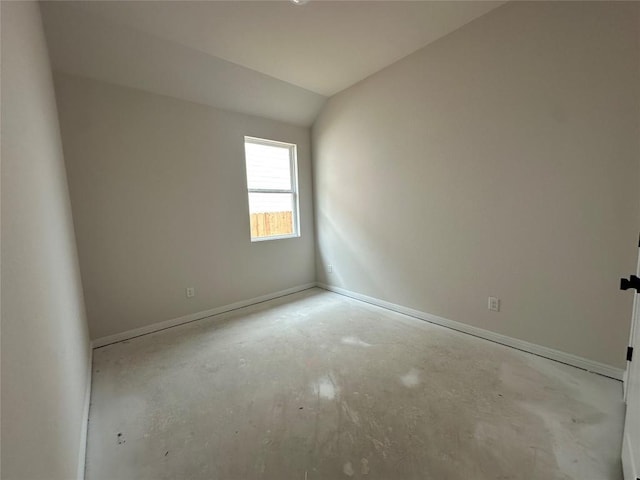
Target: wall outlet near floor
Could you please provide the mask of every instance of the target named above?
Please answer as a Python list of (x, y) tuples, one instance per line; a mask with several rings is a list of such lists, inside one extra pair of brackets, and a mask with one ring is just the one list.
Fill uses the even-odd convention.
[(496, 311), (496, 312), (500, 311), (500, 301), (501, 300), (496, 297), (489, 297), (488, 300), (488, 309), (492, 311)]
[(332, 273), (333, 272), (333, 268), (332, 264), (328, 264), (327, 268), (328, 272), (328, 273)]
[(189, 298), (193, 298), (195, 295), (195, 291), (194, 287), (187, 287), (185, 290), (186, 297)]

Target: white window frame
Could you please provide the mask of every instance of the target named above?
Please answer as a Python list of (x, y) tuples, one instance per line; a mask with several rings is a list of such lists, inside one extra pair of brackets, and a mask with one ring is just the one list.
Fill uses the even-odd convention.
[(248, 143), (259, 144), (268, 146), (285, 147), (289, 150), (290, 176), (291, 178), (291, 189), (251, 189), (248, 185), (248, 176), (246, 158), (246, 147), (245, 150), (245, 181), (247, 185), (247, 205), (249, 212), (249, 220), (251, 215), (249, 204), (249, 193), (285, 193), (292, 194), (293, 213), (292, 211), (293, 233), (288, 235), (284, 235), (260, 237), (255, 238), (250, 235), (251, 242), (259, 242), (300, 237), (300, 221), (299, 210), (298, 187), (297, 150), (297, 145), (290, 143), (249, 136), (244, 136), (244, 146)]

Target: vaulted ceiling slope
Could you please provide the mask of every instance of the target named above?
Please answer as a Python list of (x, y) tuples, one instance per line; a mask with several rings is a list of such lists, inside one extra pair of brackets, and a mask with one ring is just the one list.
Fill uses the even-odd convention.
[(216, 1), (206, 2), (160, 1), (63, 1), (42, 3), (43, 16), (54, 69), (222, 108), (307, 126), (311, 124), (327, 98), (495, 8), (505, 1), (335, 1), (313, 0), (301, 7), (288, 1)]

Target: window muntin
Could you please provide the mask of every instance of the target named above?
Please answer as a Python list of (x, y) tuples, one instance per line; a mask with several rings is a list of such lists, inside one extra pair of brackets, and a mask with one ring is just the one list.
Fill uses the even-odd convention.
[(251, 241), (258, 241), (299, 236), (299, 228), (297, 182), (296, 145), (251, 137), (245, 137), (245, 158), (250, 217)]

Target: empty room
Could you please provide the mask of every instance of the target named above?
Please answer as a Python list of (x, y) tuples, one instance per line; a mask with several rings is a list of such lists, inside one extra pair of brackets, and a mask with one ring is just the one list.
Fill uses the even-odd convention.
[(1, 164), (1, 400), (0, 477), (4, 480), (134, 480), (138, 479), (303, 480), (640, 480), (640, 1), (339, 1), (317, 0), (243, 1), (1, 1)]

